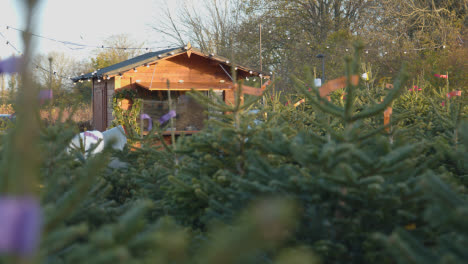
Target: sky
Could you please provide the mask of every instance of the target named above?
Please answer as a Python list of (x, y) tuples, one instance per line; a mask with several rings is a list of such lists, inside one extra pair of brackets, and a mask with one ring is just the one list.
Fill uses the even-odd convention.
[[(95, 46), (101, 46), (104, 40), (112, 35), (121, 34), (128, 34), (131, 39), (139, 43), (144, 42), (151, 47), (160, 47), (170, 45), (165, 37), (155, 32), (150, 26), (156, 24), (156, 17), (162, 15), (166, 4), (172, 12), (177, 12), (178, 1), (174, 0), (42, 0), (40, 6), (36, 12), (37, 22), (34, 33), (54, 39)], [(20, 29), (24, 28), (23, 13), (19, 0), (0, 0), (0, 58), (10, 56), (16, 53), (10, 46), (6, 45), (6, 41), (1, 34), (7, 38), (10, 42), (21, 50), (22, 46), (19, 32), (7, 27), (8, 26)], [(96, 49), (88, 48), (76, 50), (59, 43), (35, 37), (35, 52), (46, 54), (52, 51), (65, 52), (68, 56), (78, 59), (85, 59), (95, 54)]]

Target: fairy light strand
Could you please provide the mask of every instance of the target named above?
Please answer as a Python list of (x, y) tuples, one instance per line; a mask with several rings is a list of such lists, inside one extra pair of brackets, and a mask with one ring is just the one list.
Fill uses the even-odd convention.
[[(67, 76), (59, 74), (58, 73), (57, 71), (52, 69), (52, 71), (46, 69), (39, 64), (32, 62), (35, 68), (43, 71), (49, 74), (53, 74), (55, 76), (72, 81), (71, 78), (71, 76)], [(0, 32), (0, 36), (6, 41), (6, 45), (10, 46), (10, 47), (18, 53), (18, 55), (22, 55), (23, 53), (10, 41), (5, 37), (5, 35)]]
[(160, 46), (148, 47), (115, 47), (103, 45), (92, 45), (80, 43), (53, 38), (29, 32), (7, 25), (6, 28), (8, 30), (14, 30), (22, 33), (26, 33), (31, 35), (31, 36), (59, 43), (72, 50), (76, 50), (88, 48), (99, 49), (105, 49), (128, 50), (142, 50), (149, 51), (157, 49), (168, 48), (176, 47), (173, 45)]

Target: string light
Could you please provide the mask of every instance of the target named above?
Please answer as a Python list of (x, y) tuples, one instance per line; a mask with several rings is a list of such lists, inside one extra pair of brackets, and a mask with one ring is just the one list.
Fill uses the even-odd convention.
[[(53, 75), (64, 79), (71, 80), (71, 77), (69, 76), (61, 75), (55, 70), (50, 70), (46, 69), (40, 65), (36, 63), (32, 62), (33, 65), (35, 69), (37, 69), (49, 74), (53, 74)], [(6, 40), (6, 44), (12, 48), (14, 50), (21, 56), (23, 54), (16, 46), (12, 44), (12, 42), (7, 39), (4, 34), (0, 32), (0, 36), (4, 39)]]
[[(38, 34), (27, 32), (24, 30), (13, 27), (7, 25), (6, 28), (7, 30), (11, 29), (22, 33), (27, 33), (34, 37), (40, 38), (59, 43), (63, 45), (72, 50), (74, 50), (86, 48), (91, 48), (112, 49), (118, 49), (126, 51), (127, 49), (130, 50), (147, 50), (147, 52), (150, 48), (148, 47), (114, 47), (102, 45), (91, 45), (73, 42), (71, 41), (61, 40), (49, 37), (43, 36)], [(175, 46), (174, 45), (165, 45), (167, 46), (153, 47), (152, 48), (153, 49), (171, 48), (175, 48)]]
[[(97, 46), (89, 45), (67, 41), (60, 40), (47, 37), (32, 33), (27, 33), (30, 34), (32, 36), (49, 40), (57, 42), (62, 44), (73, 50), (70, 46), (82, 48), (97, 48), (106, 49), (141, 50), (145, 50), (147, 51), (151, 48), (145, 47), (146, 48), (136, 47), (128, 47), (124, 48), (118, 47), (111, 47), (103, 45)], [(52, 73), (56, 76), (63, 78), (72, 79), (69, 77), (63, 76), (58, 74), (57, 71), (50, 71), (34, 63), (36, 69), (39, 69), (47, 73)], [(0, 36), (6, 41), (6, 45), (10, 46), (13, 49), (20, 55), (23, 53), (18, 49), (0, 32)], [(417, 51), (429, 49), (440, 48), (446, 49), (446, 45), (441, 45), (433, 47), (415, 48), (411, 50)], [(23, 30), (12, 27), (7, 25), (6, 28), (8, 30), (10, 29), (25, 33), (27, 32)], [(157, 47), (160, 48), (177, 48), (173, 46), (165, 46), (163, 47)], [(326, 48), (330, 50), (331, 45), (327, 45)], [(216, 55), (212, 53), (208, 56), (213, 57)], [(369, 53), (369, 49), (366, 49), (365, 53), (368, 54)], [(186, 50), (189, 48), (185, 45), (183, 48)], [(291, 36), (288, 36), (287, 39), (291, 41)], [(168, 54), (173, 55), (175, 54), (173, 51)], [(94, 77), (97, 73), (96, 71), (92, 74)], [(384, 55), (386, 55), (389, 53), (385, 50)], [(272, 34), (272, 29), (267, 32)], [(159, 53), (158, 58), (163, 58)], [(409, 53), (405, 49), (404, 54)], [(149, 64), (145, 64), (146, 67), (149, 67)], [(346, 53), (350, 49), (346, 48)], [(134, 68), (134, 72), (137, 72), (136, 68)], [(121, 78), (123, 77), (120, 73), (119, 76)], [(310, 42), (307, 42), (307, 45), (310, 45)], [(231, 62), (227, 61), (225, 62), (228, 64)], [(251, 74), (254, 72), (250, 71), (248, 72)], [(83, 76), (83, 73), (80, 74)], [(100, 82), (100, 79), (97, 80)], [(90, 79), (87, 80), (90, 81)]]

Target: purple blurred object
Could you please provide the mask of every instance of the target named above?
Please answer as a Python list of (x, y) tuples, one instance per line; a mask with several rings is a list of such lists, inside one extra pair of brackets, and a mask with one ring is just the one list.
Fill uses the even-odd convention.
[(5, 253), (31, 256), (35, 252), (39, 242), (41, 223), (41, 212), (40, 205), (37, 199), (33, 197), (20, 197), (4, 196), (0, 198), (0, 254)]
[(53, 91), (51, 90), (42, 90), (40, 91), (38, 96), (41, 101), (48, 99), (52, 99), (53, 97)]
[(90, 137), (97, 141), (99, 141), (99, 138), (97, 136), (90, 132), (86, 131), (84, 133), (85, 138), (86, 137)]
[(152, 129), (152, 119), (149, 115), (144, 113), (145, 114), (141, 114), (140, 117), (140, 119), (147, 119), (148, 121), (148, 131), (151, 131)]
[(176, 112), (173, 110), (170, 111), (166, 114), (164, 115), (158, 120), (160, 124), (162, 124), (166, 122), (172, 118), (176, 117)]
[(20, 67), (21, 61), (22, 60), (18, 57), (11, 57), (4, 60), (0, 61), (0, 74), (3, 73), (7, 73), (9, 74), (18, 72)]

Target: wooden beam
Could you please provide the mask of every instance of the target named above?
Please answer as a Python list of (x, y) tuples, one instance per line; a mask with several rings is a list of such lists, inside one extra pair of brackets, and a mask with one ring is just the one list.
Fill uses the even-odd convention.
[[(323, 85), (319, 88), (320, 97), (324, 97), (329, 96), (332, 92), (346, 87), (347, 85), (347, 78), (348, 77), (345, 76), (329, 81)], [(359, 77), (358, 75), (354, 75), (350, 77), (351, 81), (351, 84), (355, 86), (358, 85), (359, 81)]]

